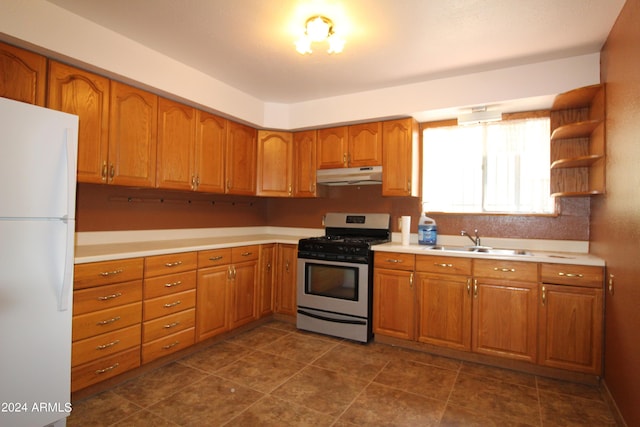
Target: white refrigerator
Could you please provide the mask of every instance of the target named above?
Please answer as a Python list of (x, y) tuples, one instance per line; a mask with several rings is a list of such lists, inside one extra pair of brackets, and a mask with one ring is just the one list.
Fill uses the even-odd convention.
[(6, 99), (0, 99), (0, 426), (64, 426), (71, 409), (70, 385), (72, 308), (78, 120), (76, 116)]

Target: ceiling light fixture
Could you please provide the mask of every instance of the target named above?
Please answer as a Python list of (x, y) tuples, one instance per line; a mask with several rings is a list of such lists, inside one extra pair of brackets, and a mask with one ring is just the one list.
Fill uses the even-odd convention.
[(345, 41), (335, 34), (333, 22), (328, 17), (317, 15), (309, 18), (305, 23), (305, 32), (295, 43), (297, 51), (302, 54), (312, 53), (311, 46), (312, 42), (321, 42), (326, 40), (329, 44), (328, 53), (341, 53), (344, 47)]
[(457, 119), (458, 125), (468, 125), (489, 122), (498, 121), (502, 120), (502, 113), (498, 111), (487, 111), (486, 105), (479, 107), (473, 107), (470, 114), (465, 114), (459, 115)]

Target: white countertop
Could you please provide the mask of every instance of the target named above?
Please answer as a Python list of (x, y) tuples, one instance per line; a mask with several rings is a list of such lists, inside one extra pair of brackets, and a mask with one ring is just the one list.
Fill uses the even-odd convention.
[[(76, 264), (195, 251), (259, 244), (277, 243), (296, 244), (302, 238), (321, 236), (324, 232), (323, 228), (313, 229), (263, 226), (265, 227), (254, 227), (163, 230), (155, 230), (76, 233), (75, 260)], [(401, 252), (426, 255), (497, 259), (599, 266), (605, 266), (604, 260), (588, 253), (588, 242), (523, 239), (483, 238), (483, 244), (494, 248), (517, 249), (527, 250), (532, 255), (496, 255), (474, 252), (438, 250), (430, 250), (428, 246), (417, 245), (417, 235), (411, 235), (411, 245), (401, 245), (399, 233), (393, 233), (391, 242), (374, 246), (373, 251)], [(464, 237), (438, 235), (438, 245), (464, 247), (466, 241)]]

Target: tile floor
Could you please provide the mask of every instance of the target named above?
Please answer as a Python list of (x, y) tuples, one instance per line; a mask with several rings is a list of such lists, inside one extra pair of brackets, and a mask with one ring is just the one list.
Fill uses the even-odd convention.
[(376, 343), (366, 345), (299, 331), (291, 324), (273, 321), (126, 382), (112, 389), (73, 403), (73, 411), (68, 420), (68, 426), (301, 426), (474, 426), (616, 426), (614, 419), (597, 387), (574, 384), (435, 356)]

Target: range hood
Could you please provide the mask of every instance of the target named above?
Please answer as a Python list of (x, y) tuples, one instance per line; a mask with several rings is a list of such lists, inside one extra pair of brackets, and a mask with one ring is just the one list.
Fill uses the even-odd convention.
[(367, 185), (382, 184), (382, 166), (368, 166), (370, 167), (348, 168), (326, 169), (321, 169), (317, 171), (317, 185), (331, 185), (335, 186), (342, 185)]

